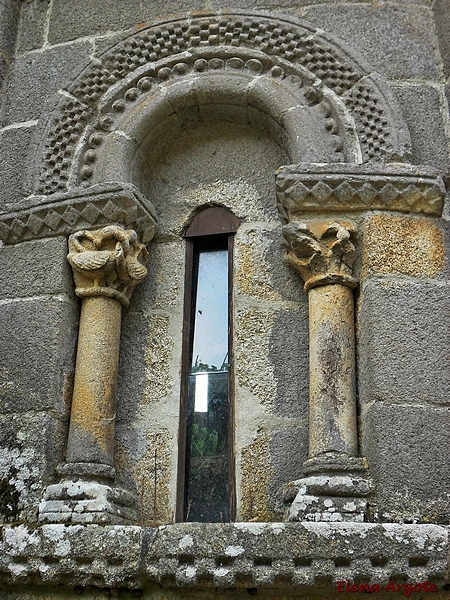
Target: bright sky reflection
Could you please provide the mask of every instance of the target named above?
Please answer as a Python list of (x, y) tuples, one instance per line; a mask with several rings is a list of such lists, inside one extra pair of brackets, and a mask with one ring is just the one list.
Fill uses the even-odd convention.
[(192, 364), (200, 362), (220, 369), (226, 357), (228, 350), (228, 250), (223, 250), (201, 252), (199, 256), (198, 281), (197, 289)]

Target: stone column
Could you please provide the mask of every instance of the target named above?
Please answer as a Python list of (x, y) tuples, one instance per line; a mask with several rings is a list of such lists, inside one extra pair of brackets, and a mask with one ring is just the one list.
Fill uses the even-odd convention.
[(122, 306), (128, 306), (132, 290), (146, 275), (147, 250), (144, 245), (139, 243), (135, 231), (112, 225), (93, 231), (80, 231), (70, 236), (68, 259), (73, 269), (76, 286), (76, 293), (82, 300), (75, 374), (66, 460), (58, 469), (63, 478), (62, 483), (48, 486), (44, 500), (40, 506), (40, 521), (55, 522), (87, 522), (128, 523), (135, 520), (132, 508), (132, 496), (127, 492), (111, 485), (115, 476), (114, 463), (114, 440), (117, 380)]
[(286, 262), (298, 272), (304, 280), (309, 299), (310, 400), (309, 409), (309, 457), (303, 466), (304, 477), (289, 486), (288, 500), (293, 500), (288, 513), (288, 520), (362, 521), (367, 507), (366, 497), (371, 488), (362, 459), (358, 458), (355, 376), (355, 349), (353, 289), (358, 284), (352, 273), (355, 256), (356, 229), (352, 222), (312, 221), (305, 223), (293, 221), (282, 229), (286, 240)]

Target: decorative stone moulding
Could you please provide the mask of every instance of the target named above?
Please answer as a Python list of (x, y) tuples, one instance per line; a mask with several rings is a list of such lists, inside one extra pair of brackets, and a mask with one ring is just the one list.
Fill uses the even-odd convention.
[(342, 581), (351, 585), (361, 585), (360, 592), (369, 592), (372, 585), (379, 585), (371, 591), (382, 591), (389, 585), (388, 591), (401, 591), (395, 597), (406, 597), (405, 586), (433, 582), (425, 591), (442, 590), (448, 576), (448, 532), (445, 527), (425, 525), (350, 523), (249, 523), (222, 524), (185, 523), (151, 528), (112, 526), (46, 525), (30, 530), (23, 526), (4, 526), (4, 534), (0, 541), (0, 582), (13, 585), (44, 585), (91, 586), (95, 588), (144, 589), (152, 586), (191, 590), (201, 587), (226, 589), (239, 588), (281, 589), (289, 598), (294, 593), (317, 594), (318, 588), (329, 597), (335, 597), (337, 582)]
[[(127, 122), (127, 114), (146, 99), (157, 101), (159, 89), (166, 90), (184, 78), (200, 83), (214, 77), (218, 83), (216, 102), (225, 101), (243, 108), (242, 100), (232, 98), (240, 86), (237, 75), (247, 78), (251, 89), (265, 82), (270, 88), (275, 105), (260, 106), (258, 94), (246, 101), (252, 109), (262, 109), (273, 122), (295, 136), (295, 124), (289, 124), (288, 108), (303, 106), (321, 106), (323, 134), (328, 136), (335, 153), (330, 162), (382, 162), (408, 160), (410, 149), (409, 133), (403, 117), (389, 88), (360, 57), (353, 54), (335, 39), (293, 18), (274, 18), (264, 14), (237, 12), (230, 13), (193, 15), (189, 20), (172, 20), (135, 32), (96, 58), (64, 89), (65, 93), (45, 127), (39, 146), (42, 159), (35, 184), (36, 193), (47, 194), (62, 191), (81, 182), (95, 181), (95, 173), (102, 156), (103, 146), (121, 122), (120, 130), (128, 135), (122, 124)], [(181, 124), (188, 114), (173, 105), (167, 109)], [(202, 91), (194, 90), (187, 107), (202, 105)], [(277, 106), (284, 90), (291, 95), (291, 106)], [(292, 162), (301, 160), (301, 155), (294, 153)], [(257, 124), (258, 120), (249, 118), (247, 122)]]
[(301, 164), (280, 167), (277, 174), (277, 193), (280, 213), (287, 222), (309, 211), (318, 212), (380, 210), (406, 212), (438, 216), (442, 214), (445, 195), (445, 185), (442, 178), (435, 169), (428, 167), (402, 164), (390, 165), (374, 164), (368, 165), (346, 164), (330, 164), (324, 165)]
[(89, 188), (77, 188), (65, 193), (53, 194), (47, 197), (34, 198), (32, 204), (22, 206), (16, 212), (0, 215), (0, 239), (8, 245), (28, 240), (61, 235), (68, 235), (79, 229), (89, 229), (115, 223), (136, 231), (141, 241), (145, 243), (151, 240), (157, 230), (157, 220), (155, 211), (151, 203), (131, 184), (106, 183), (93, 186)]

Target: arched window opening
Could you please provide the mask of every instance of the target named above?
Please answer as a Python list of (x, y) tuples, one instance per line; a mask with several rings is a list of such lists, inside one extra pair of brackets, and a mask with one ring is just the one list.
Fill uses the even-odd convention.
[(233, 419), (232, 322), (232, 270), (234, 234), (240, 222), (230, 211), (220, 207), (210, 207), (196, 215), (186, 232), (186, 268), (180, 421), (177, 521), (226, 522), (234, 520), (235, 508)]

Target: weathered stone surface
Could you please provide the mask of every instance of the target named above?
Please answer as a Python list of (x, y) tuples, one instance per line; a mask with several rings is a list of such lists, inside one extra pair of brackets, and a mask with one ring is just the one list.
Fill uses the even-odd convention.
[(0, 4), (0, 84), (3, 89), (3, 82), (8, 70), (14, 51), (14, 47), (16, 40), (18, 17), (19, 19), (20, 5), (12, 0), (3, 0)]
[(388, 280), (370, 280), (363, 287), (360, 301), (359, 324), (359, 371), (360, 401), (364, 406), (375, 400), (382, 400), (387, 402), (412, 404), (419, 403), (429, 404), (448, 403), (448, 392), (450, 388), (450, 371), (448, 345), (448, 321), (450, 313), (449, 298), (449, 286), (444, 283), (397, 281)]
[(269, 410), (273, 406), (273, 402), (276, 392), (276, 383), (274, 375), (274, 366), (268, 354), (270, 343), (271, 328), (277, 312), (270, 309), (262, 310), (256, 307), (237, 310), (234, 323), (235, 331), (235, 375), (237, 384), (245, 388)]
[(48, 197), (33, 197), (11, 212), (5, 211), (0, 220), (0, 239), (9, 244), (37, 238), (69, 234), (77, 229), (97, 227), (114, 223), (135, 229), (142, 241), (147, 242), (153, 237), (156, 231), (156, 215), (152, 205), (139, 191), (135, 186), (125, 184), (107, 183), (85, 188), (76, 188), (67, 193), (54, 194)]
[(17, 57), (12, 65), (9, 75), (7, 92), (5, 100), (4, 117), (4, 124), (8, 125), (15, 122), (23, 122), (41, 118), (44, 111), (53, 109), (54, 96), (71, 75), (76, 76), (89, 60), (90, 43), (85, 42), (56, 48), (52, 48), (42, 52), (28, 54), (23, 57)]
[(135, 527), (114, 526), (110, 527), (73, 525), (68, 527), (60, 525), (45, 525), (33, 531), (28, 530), (25, 526), (21, 525), (16, 528), (5, 529), (2, 545), (3, 562), (2, 567), (7, 567), (8, 579), (20, 583), (26, 583), (30, 576), (45, 584), (59, 581), (61, 577), (73, 585), (84, 585), (88, 583), (101, 587), (120, 585), (126, 580), (130, 588), (137, 587), (136, 579), (140, 556), (142, 529)]
[(0, 158), (2, 166), (2, 189), (0, 195), (0, 209), (1, 213), (15, 210), (17, 203), (29, 194), (31, 190), (26, 175), (29, 165), (29, 150), (32, 138), (35, 132), (35, 126), (30, 126), (10, 129), (6, 129), (0, 132)]
[(44, 44), (45, 27), (49, 0), (27, 0), (22, 5), (18, 32), (17, 47), (17, 53), (29, 51), (40, 47)]
[(361, 417), (363, 423), (362, 432), (362, 447), (377, 486), (374, 518), (379, 521), (448, 523), (450, 516), (448, 497), (448, 459), (447, 450), (450, 444), (449, 409), (446, 405), (440, 408), (435, 404), (427, 406), (391, 404), (378, 401), (363, 409)]
[[(270, 221), (279, 222), (274, 198), (275, 190), (273, 175), (277, 167), (285, 162), (286, 157), (275, 143), (262, 133), (230, 124), (209, 124), (184, 133), (179, 140), (168, 147), (155, 162), (147, 183), (150, 198), (154, 205), (158, 215), (159, 234), (179, 235), (192, 213), (198, 206), (211, 203), (229, 208), (239, 218), (265, 222)], [(246, 162), (241, 160), (240, 156), (247, 156)], [(207, 165), (206, 171), (202, 165)]]
[(69, 5), (63, 0), (57, 0), (54, 4), (50, 20), (49, 33), (49, 42), (54, 43), (64, 42), (89, 35), (105, 34), (110, 31), (127, 29), (135, 26), (139, 23), (149, 24), (160, 19), (162, 15), (179, 15), (195, 9), (203, 9), (202, 2), (193, 5), (186, 0), (157, 0), (150, 4), (143, 4), (137, 0), (132, 0), (125, 6), (104, 0), (98, 2), (85, 4), (81, 0), (77, 0)]
[(137, 520), (135, 511), (132, 507), (134, 500), (133, 496), (125, 490), (100, 483), (88, 481), (64, 479), (61, 483), (51, 485), (46, 488), (45, 495), (39, 506), (39, 521), (43, 523), (86, 524), (106, 524), (110, 525), (119, 524), (134, 524)]
[(448, 140), (445, 134), (445, 118), (442, 112), (442, 103), (444, 99), (440, 90), (434, 87), (422, 85), (423, 86), (403, 86), (393, 87), (397, 96), (411, 135), (412, 157), (414, 163), (426, 165), (437, 168), (443, 173), (448, 172), (450, 165)]
[(286, 310), (280, 310), (275, 317), (271, 331), (269, 350), (269, 356), (274, 368), (274, 374), (277, 384), (277, 389), (273, 404), (273, 413), (278, 416), (303, 419), (306, 424), (308, 418), (309, 370), (308, 325), (308, 305), (306, 295), (301, 289), (297, 278), (298, 295), (300, 299), (298, 309)]
[(35, 298), (18, 301), (12, 301), (2, 304), (0, 314), (0, 337), (2, 344), (0, 375), (1, 379), (0, 390), (1, 401), (0, 412), (7, 413), (49, 409), (61, 415), (67, 415), (73, 375), (78, 308), (76, 304), (62, 297), (54, 298)]
[(0, 415), (0, 522), (12, 523), (23, 522), (34, 524), (37, 520), (37, 507), (41, 499), (45, 485), (53, 480), (56, 463), (61, 460), (66, 442), (67, 428), (66, 424), (56, 419), (54, 415), (37, 410), (31, 410), (25, 413), (10, 413), (6, 415)]
[(273, 470), (273, 475), (269, 483), (269, 499), (271, 506), (278, 508), (277, 503), (279, 499), (279, 489), (288, 481), (292, 481), (298, 478), (302, 470), (302, 464), (306, 460), (308, 453), (308, 437), (309, 433), (307, 425), (299, 427), (286, 422), (286, 429), (276, 428), (271, 431), (270, 448), (270, 453)]
[(419, 277), (431, 277), (441, 274), (445, 267), (445, 254), (443, 234), (443, 230), (435, 221), (383, 215), (377, 215), (367, 219), (365, 223), (361, 276), (366, 277), (379, 274), (404, 275)]
[(358, 52), (365, 60), (369, 60), (374, 69), (388, 79), (439, 78), (434, 59), (434, 43), (432, 14), (429, 8), (416, 6), (408, 2), (408, 5), (385, 3), (374, 6), (364, 4), (356, 5), (343, 5), (339, 2), (336, 6), (324, 5), (314, 6), (304, 10), (303, 14), (313, 25), (329, 31)]
[[(339, 489), (339, 495), (331, 496), (329, 494), (317, 495), (309, 487), (319, 484), (324, 484), (329, 480), (323, 476), (300, 479), (298, 483), (300, 489), (289, 510), (287, 516), (287, 521), (343, 522), (364, 522), (367, 511), (367, 499), (357, 497), (357, 487), (363, 480), (333, 476), (331, 488), (335, 486)], [(343, 491), (343, 487), (348, 488)]]
[(6, 246), (0, 247), (0, 299), (11, 298), (30, 297), (38, 295), (48, 296), (52, 295), (63, 294), (73, 297), (73, 284), (69, 266), (66, 259), (67, 251), (67, 241), (65, 237), (28, 242), (12, 246)]
[(440, 54), (442, 58), (445, 76), (448, 77), (450, 74), (450, 39), (448, 34), (450, 13), (448, 3), (444, 0), (436, 0), (432, 6), (434, 14), (438, 37)]

